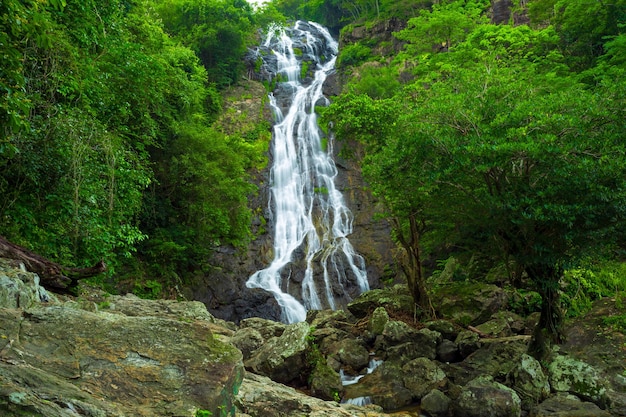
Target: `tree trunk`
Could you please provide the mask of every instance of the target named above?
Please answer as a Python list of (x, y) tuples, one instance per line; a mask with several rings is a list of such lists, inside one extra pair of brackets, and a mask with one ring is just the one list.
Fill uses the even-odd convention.
[(422, 267), (420, 242), (422, 230), (415, 214), (409, 216), (409, 231), (408, 236), (403, 234), (398, 220), (394, 218), (394, 226), (395, 224), (398, 239), (405, 250), (407, 255), (407, 261), (401, 263), (402, 268), (406, 276), (409, 290), (415, 304), (422, 312), (427, 317), (432, 318), (436, 315), (429, 296)]
[(35, 273), (39, 276), (41, 285), (50, 290), (60, 292), (70, 292), (77, 284), (80, 279), (91, 277), (106, 271), (106, 265), (102, 260), (92, 267), (84, 268), (72, 268), (64, 267), (18, 245), (12, 243), (2, 236), (0, 236), (0, 257), (12, 259), (22, 262), (28, 271)]
[(560, 304), (560, 296), (558, 288), (561, 276), (561, 269), (553, 266), (533, 266), (526, 269), (529, 276), (537, 285), (542, 299), (541, 311), (539, 321), (533, 333), (533, 337), (528, 349), (529, 354), (539, 360), (543, 360), (550, 356), (552, 345), (562, 343), (564, 339), (563, 328), (563, 314)]

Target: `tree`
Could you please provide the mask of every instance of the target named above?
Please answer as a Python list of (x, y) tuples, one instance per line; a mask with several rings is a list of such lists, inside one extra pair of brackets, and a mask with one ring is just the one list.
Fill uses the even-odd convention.
[(359, 139), (365, 146), (367, 155), (362, 162), (364, 176), (368, 182), (374, 195), (382, 200), (384, 207), (384, 214), (391, 222), (395, 239), (404, 251), (404, 256), (400, 258), (400, 264), (407, 281), (408, 287), (416, 307), (421, 315), (432, 318), (435, 314), (426, 285), (426, 278), (422, 266), (422, 238), (427, 229), (427, 217), (426, 212), (429, 202), (421, 171), (414, 163), (424, 167), (427, 158), (423, 155), (416, 156), (401, 149), (408, 144), (403, 140), (399, 115), (408, 110), (400, 105), (401, 101), (394, 99), (375, 100), (366, 95), (349, 94), (337, 98), (323, 114), (332, 122), (333, 130), (340, 139)]
[[(363, 96), (353, 96), (337, 100), (328, 110), (335, 121), (338, 136), (362, 137), (367, 145), (363, 168), (369, 182), (394, 217), (397, 237), (414, 259), (415, 278), (419, 278), (420, 240), (426, 234), (438, 234), (454, 225), (453, 243), (482, 236), (482, 252), (513, 261), (525, 272), (542, 298), (542, 312), (529, 350), (537, 357), (544, 357), (552, 344), (562, 341), (562, 316), (559, 300), (559, 283), (564, 270), (608, 244), (626, 224), (626, 162), (620, 133), (625, 127), (623, 90), (609, 87), (609, 75), (591, 89), (571, 75), (556, 47), (558, 39), (551, 27), (538, 31), (525, 27), (480, 25), (446, 53), (423, 55), (415, 69), (415, 81), (390, 100), (373, 100)], [(420, 293), (412, 289), (415, 298)]]
[[(431, 197), (456, 210), (440, 211), (469, 231), (491, 237), (492, 244), (521, 266), (542, 296), (542, 312), (530, 349), (538, 358), (546, 355), (550, 344), (560, 342), (562, 338), (562, 315), (559, 304), (559, 282), (564, 270), (609, 241), (626, 220), (626, 162), (619, 132), (624, 126), (624, 101), (609, 90), (591, 91), (571, 77), (543, 71), (547, 68), (560, 68), (547, 63), (552, 60), (558, 64), (559, 57), (550, 53), (549, 43), (536, 41), (552, 37), (535, 33), (531, 38), (519, 36), (524, 29), (484, 26), (451, 54), (439, 57), (446, 63), (445, 75), (423, 88), (424, 83), (415, 85), (417, 102), (412, 113), (414, 146), (402, 148), (408, 152), (424, 154), (424, 146), (439, 157), (431, 158), (430, 190), (437, 190)], [(524, 38), (535, 42), (524, 43)]]

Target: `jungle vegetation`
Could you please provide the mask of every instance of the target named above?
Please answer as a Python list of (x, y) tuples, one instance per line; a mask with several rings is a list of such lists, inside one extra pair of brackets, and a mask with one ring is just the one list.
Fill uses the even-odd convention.
[(324, 114), (338, 139), (360, 144), (366, 151), (361, 166), (373, 193), (383, 202), (386, 217), (392, 222), (396, 241), (405, 252), (401, 265), (421, 315), (433, 315), (428, 279), (437, 264), (454, 255), (476, 265), (471, 280), (500, 265), (508, 271), (509, 285), (541, 294), (541, 317), (533, 348), (540, 357), (549, 343), (560, 342), (565, 303), (572, 299), (565, 281), (597, 297), (626, 290), (623, 266), (626, 230), (626, 0), (603, 2), (583, 0), (517, 0), (508, 22), (492, 23), (488, 0), (272, 0), (258, 9), (241, 0), (2, 0), (0, 7), (0, 235), (67, 266), (89, 265), (104, 259), (114, 282), (131, 276), (151, 282), (143, 289), (158, 297), (160, 287), (184, 283), (187, 275), (205, 269), (208, 255), (220, 245), (245, 245), (251, 237), (248, 198), (256, 190), (249, 177), (263, 159), (268, 131), (266, 125), (251, 134), (226, 133), (215, 124), (222, 111), (223, 93), (245, 77), (242, 57), (248, 47), (258, 43), (257, 31), (272, 21), (298, 18), (318, 21), (343, 38), (357, 27), (370, 28), (391, 18), (403, 22), (404, 29), (393, 34), (395, 47), (370, 39), (342, 43), (338, 64), (346, 87)]

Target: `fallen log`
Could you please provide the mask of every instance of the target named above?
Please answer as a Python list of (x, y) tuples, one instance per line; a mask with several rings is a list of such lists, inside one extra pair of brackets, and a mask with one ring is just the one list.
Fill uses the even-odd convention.
[(16, 260), (22, 262), (27, 270), (37, 274), (40, 279), (40, 284), (51, 291), (62, 292), (69, 292), (77, 285), (79, 280), (85, 278), (92, 277), (106, 271), (106, 264), (101, 260), (92, 267), (82, 268), (75, 268), (65, 267), (25, 248), (15, 244), (0, 235), (0, 257)]

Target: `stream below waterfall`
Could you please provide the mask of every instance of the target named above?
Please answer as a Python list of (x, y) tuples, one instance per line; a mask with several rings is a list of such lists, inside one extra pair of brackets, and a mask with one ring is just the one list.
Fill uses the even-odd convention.
[(270, 217), (268, 223), (273, 230), (273, 259), (270, 265), (252, 275), (245, 284), (250, 288), (260, 288), (272, 293), (281, 309), (283, 322), (291, 323), (305, 320), (307, 310), (332, 309), (342, 308), (351, 298), (350, 294), (357, 294), (369, 289), (364, 259), (353, 248), (348, 238), (352, 231), (352, 215), (335, 183), (338, 172), (334, 162), (332, 137), (325, 137), (318, 125), (315, 107), (330, 104), (322, 91), (323, 84), (329, 74), (333, 72), (338, 49), (338, 45), (325, 28), (315, 23), (298, 21), (292, 28), (271, 27), (262, 45), (255, 51), (263, 64), (260, 69), (276, 87), (269, 97), (275, 121), (272, 135), (269, 209)]

